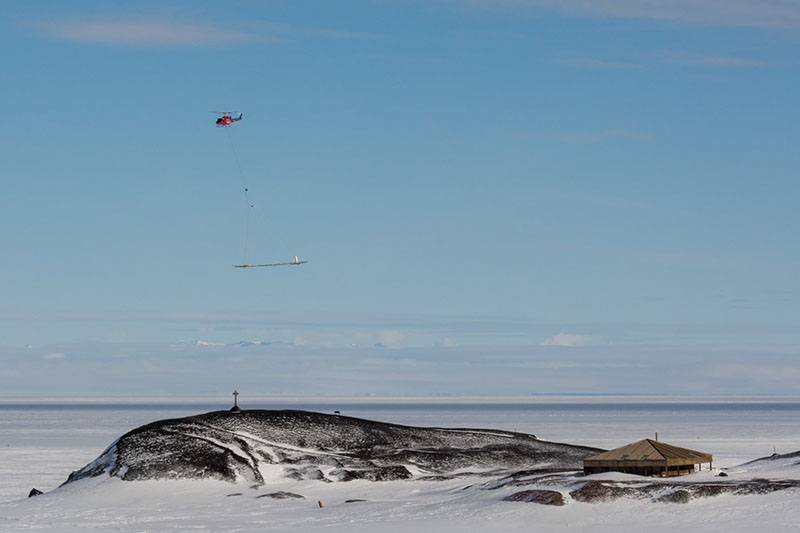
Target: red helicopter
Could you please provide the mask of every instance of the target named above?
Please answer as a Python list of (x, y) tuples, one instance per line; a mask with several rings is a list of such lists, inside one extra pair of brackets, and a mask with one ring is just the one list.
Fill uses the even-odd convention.
[(243, 116), (243, 113), (239, 113), (238, 117), (233, 117), (234, 112), (221, 112), (224, 116), (217, 118), (216, 123), (217, 127), (227, 127), (232, 125), (233, 123), (241, 120)]

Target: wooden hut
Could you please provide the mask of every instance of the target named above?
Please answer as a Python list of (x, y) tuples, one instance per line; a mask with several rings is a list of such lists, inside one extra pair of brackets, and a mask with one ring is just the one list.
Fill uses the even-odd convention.
[(584, 475), (613, 471), (648, 476), (676, 476), (688, 474), (696, 471), (696, 465), (708, 463), (710, 469), (713, 457), (709, 454), (675, 446), (649, 439), (646, 439), (615, 449), (598, 454), (584, 459)]

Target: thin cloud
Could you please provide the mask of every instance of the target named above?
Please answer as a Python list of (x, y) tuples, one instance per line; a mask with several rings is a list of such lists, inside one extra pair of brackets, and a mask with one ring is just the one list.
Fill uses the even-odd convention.
[[(769, 66), (766, 62), (754, 59), (734, 56), (710, 55), (696, 54), (685, 52), (669, 52), (661, 55), (661, 62), (669, 64), (695, 66), (742, 67), (760, 67)], [(594, 69), (609, 69), (613, 70), (641, 68), (641, 64), (576, 57), (555, 59), (556, 63), (565, 64)]]
[(271, 41), (276, 39), (224, 27), (202, 24), (190, 24), (166, 21), (150, 20), (128, 20), (94, 19), (92, 20), (55, 20), (44, 22), (38, 25), (40, 31), (48, 37), (65, 41), (92, 44), (101, 44), (135, 46), (192, 46), (225, 45), (263, 41)]
[(44, 354), (43, 359), (48, 360), (55, 360), (62, 359), (66, 358), (66, 354), (61, 352), (57, 352), (53, 353)]
[(374, 39), (383, 37), (383, 35), (373, 33), (343, 30), (327, 28), (307, 27), (271, 22), (260, 22), (259, 26), (272, 34), (285, 35), (291, 37), (297, 36), (326, 38), (331, 39)]
[(729, 56), (702, 55), (680, 52), (672, 52), (666, 56), (666, 62), (672, 64), (707, 66), (736, 67), (760, 67), (768, 65), (761, 61), (748, 58)]
[(562, 58), (555, 61), (558, 63), (569, 64), (588, 68), (607, 69), (628, 69), (641, 67), (638, 64), (612, 61), (608, 61), (588, 58)]
[[(241, 390), (266, 391), (271, 395), (314, 396), (362, 396), (375, 393), (379, 396), (505, 395), (526, 396), (533, 392), (639, 392), (649, 376), (671, 373), (686, 376), (682, 380), (654, 383), (647, 391), (652, 394), (799, 394), (800, 366), (796, 363), (800, 345), (721, 344), (674, 345), (672, 335), (656, 344), (609, 344), (607, 335), (577, 334), (563, 330), (537, 345), (503, 346), (499, 345), (381, 349), (373, 346), (326, 348), (282, 344), (243, 346), (233, 350), (228, 346), (198, 346), (188, 342), (177, 347), (170, 343), (78, 343), (37, 348), (0, 349), (0, 389), (11, 395), (18, 392), (60, 394), (91, 390), (94, 394), (148, 394), (168, 389), (174, 393), (196, 395), (198, 391), (218, 391), (221, 375)], [(66, 358), (47, 360), (46, 355), (67, 353)]]
[(563, 333), (559, 333), (544, 340), (539, 343), (540, 346), (554, 346), (571, 347), (584, 346), (589, 343), (589, 337), (583, 335)]
[(571, 16), (610, 18), (628, 18), (660, 20), (707, 26), (733, 26), (778, 29), (800, 29), (800, 3), (784, 0), (499, 0), (468, 0), (472, 5), (493, 6), (501, 5), (529, 7), (548, 10)]
[(196, 24), (162, 20), (106, 19), (64, 19), (47, 21), (36, 24), (39, 31), (46, 36), (55, 39), (72, 42), (129, 46), (203, 46), (226, 45), (261, 42), (276, 42), (299, 38), (346, 39), (372, 39), (382, 37), (378, 34), (325, 28), (315, 28), (261, 21), (248, 21), (249, 32), (213, 24)]
[(647, 132), (643, 132), (626, 130), (606, 130), (601, 132), (595, 133), (569, 132), (557, 132), (552, 135), (565, 142), (584, 144), (597, 143), (615, 137), (624, 137), (639, 141), (648, 140), (652, 139), (653, 135)]
[(381, 345), (386, 346), (391, 346), (396, 344), (402, 340), (405, 336), (402, 332), (395, 330), (383, 330), (379, 332), (379, 341)]
[(459, 346), (454, 340), (449, 337), (446, 337), (436, 344), (438, 345), (437, 346), (444, 348), (456, 348)]
[(208, 341), (201, 340), (197, 340), (192, 343), (196, 346), (224, 346), (224, 343), (220, 343)]

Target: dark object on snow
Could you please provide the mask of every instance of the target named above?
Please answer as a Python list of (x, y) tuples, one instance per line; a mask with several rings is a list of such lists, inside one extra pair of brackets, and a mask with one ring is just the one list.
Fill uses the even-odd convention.
[(718, 477), (728, 477), (728, 474), (725, 472), (719, 472), (718, 475)]
[(562, 493), (557, 491), (547, 490), (527, 490), (515, 493), (504, 498), (503, 501), (522, 502), (528, 502), (537, 503), (545, 505), (563, 506), (565, 503)]
[(35, 488), (32, 488), (28, 496), (29, 498), (43, 494), (43, 492)]
[[(237, 413), (218, 411), (182, 418), (157, 421), (130, 431), (118, 439), (94, 461), (70, 475), (66, 483), (102, 475), (118, 477), (128, 481), (151, 479), (215, 479), (253, 484), (264, 484), (259, 468), (264, 465), (284, 465), (288, 476), (327, 480), (365, 479), (377, 481), (412, 478), (412, 474), (403, 465), (413, 464), (420, 472), (418, 477), (475, 471), (485, 475), (507, 475), (518, 470), (547, 467), (556, 471), (575, 471), (581, 468), (583, 459), (600, 451), (594, 448), (542, 441), (528, 435), (501, 430), (410, 427), (336, 415), (293, 410), (242, 410)], [(321, 476), (322, 472), (332, 467), (330, 476)]]
[(368, 500), (362, 499), (349, 499), (344, 501), (346, 502), (344, 503), (354, 503), (361, 502), (365, 502)]
[(305, 499), (305, 497), (301, 495), (294, 493), (282, 491), (278, 491), (271, 493), (258, 496), (256, 498), (263, 498), (268, 497), (274, 499)]
[(238, 492), (236, 493), (227, 494), (226, 497), (230, 497), (241, 496), (244, 494), (240, 492)]

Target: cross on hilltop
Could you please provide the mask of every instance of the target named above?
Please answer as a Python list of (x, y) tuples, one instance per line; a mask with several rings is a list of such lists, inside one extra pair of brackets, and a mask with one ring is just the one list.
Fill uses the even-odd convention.
[(234, 390), (233, 394), (234, 398), (234, 406), (229, 410), (232, 412), (237, 412), (241, 411), (241, 409), (238, 405), (238, 396), (240, 393), (239, 394), (238, 390)]

